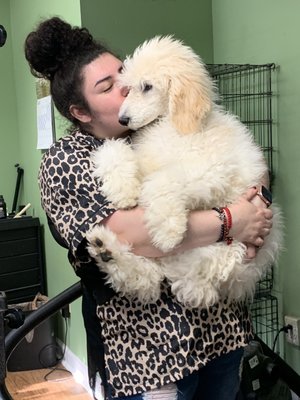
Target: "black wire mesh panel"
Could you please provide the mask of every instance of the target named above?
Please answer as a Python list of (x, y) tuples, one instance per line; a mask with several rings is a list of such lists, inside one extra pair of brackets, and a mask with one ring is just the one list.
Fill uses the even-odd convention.
[[(253, 325), (255, 333), (271, 348), (273, 347), (276, 336), (279, 330), (278, 309), (278, 299), (274, 296), (270, 294), (267, 294), (259, 298), (255, 298), (251, 306), (252, 318)], [(280, 343), (278, 340), (276, 348), (279, 352)]]
[[(273, 134), (274, 120), (273, 116), (274, 112), (274, 98), (273, 87), (275, 80), (274, 74), (276, 70), (274, 63), (260, 65), (244, 64), (208, 64), (207, 67), (210, 74), (214, 80), (218, 89), (219, 95), (219, 101), (225, 109), (238, 116), (242, 122), (246, 125), (253, 134), (255, 140), (261, 147), (264, 153), (269, 170), (271, 184), (274, 176), (273, 155)], [(271, 348), (279, 327), (278, 316), (278, 302), (276, 297), (271, 294), (273, 286), (273, 270), (271, 269), (261, 281), (257, 283), (255, 298), (251, 306), (254, 329), (257, 335), (261, 337)]]
[(270, 294), (273, 288), (273, 268), (270, 268), (266, 274), (264, 278), (263, 278), (258, 282), (256, 286), (256, 290), (255, 297), (258, 299), (262, 297)]
[[(279, 324), (278, 307), (278, 299), (272, 294), (273, 284), (273, 267), (267, 273), (265, 277), (257, 283), (256, 288), (255, 296), (253, 301), (250, 305), (254, 330), (257, 335), (271, 348), (273, 347), (276, 336), (280, 328)], [(280, 341), (277, 341), (277, 349), (280, 353)]]
[(239, 117), (243, 123), (247, 126), (253, 134), (256, 142), (260, 144), (264, 152), (271, 176), (273, 178), (273, 108), (272, 104), (274, 97), (272, 89), (273, 79), (273, 75), (275, 71), (275, 63), (270, 63), (261, 65), (243, 64), (207, 64), (208, 70), (215, 81), (220, 95), (220, 103), (228, 110)]
[[(273, 295), (271, 293), (273, 286), (273, 269), (270, 269), (266, 275), (261, 281), (257, 283), (256, 291), (254, 299), (250, 306), (254, 330), (257, 335), (271, 348), (273, 348), (277, 334), (280, 328), (279, 324), (278, 305), (278, 299)], [(276, 344), (276, 348), (274, 350), (280, 351), (280, 341), (278, 340)]]

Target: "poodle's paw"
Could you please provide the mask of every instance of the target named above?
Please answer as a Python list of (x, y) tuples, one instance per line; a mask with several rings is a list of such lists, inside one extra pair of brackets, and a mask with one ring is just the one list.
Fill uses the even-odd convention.
[(113, 204), (119, 209), (128, 209), (133, 208), (138, 204), (138, 200), (140, 193), (140, 184), (138, 180), (133, 181), (127, 183), (125, 182), (117, 188), (119, 190), (109, 197), (108, 198), (113, 200)]
[(121, 296), (125, 296), (129, 298), (134, 299), (143, 304), (146, 304), (155, 302), (159, 299), (161, 291), (160, 290), (161, 283), (163, 278), (159, 272), (154, 269), (152, 274), (152, 266), (148, 264), (146, 260), (140, 257), (132, 256), (123, 259), (121, 264), (115, 264), (114, 262), (110, 262), (106, 271), (107, 275), (107, 281)]
[(118, 293), (123, 296), (127, 295), (130, 297), (143, 297), (139, 294), (139, 290), (143, 293), (139, 286), (143, 275), (143, 271), (141, 266), (139, 266), (129, 248), (119, 242), (115, 234), (108, 229), (102, 226), (97, 226), (87, 233), (88, 244), (87, 248), (90, 255), (95, 261), (100, 270), (106, 274), (106, 282)]
[(214, 305), (220, 299), (220, 295), (216, 289), (212, 285), (203, 283), (203, 285), (199, 286), (194, 282), (183, 280), (179, 280), (172, 283), (171, 288), (172, 292), (176, 297), (178, 301), (188, 307), (195, 308), (203, 307), (207, 308)]
[(148, 229), (154, 245), (166, 252), (171, 250), (183, 240), (187, 228), (188, 208), (186, 202), (186, 196), (181, 194), (182, 187), (181, 182), (176, 179), (170, 173), (165, 175), (160, 171), (147, 178), (141, 187), (141, 195), (139, 199), (139, 203), (145, 210), (144, 217), (147, 229)]
[(116, 208), (121, 209), (129, 209), (134, 207), (137, 205), (140, 194), (140, 182), (138, 178), (133, 176), (129, 179), (123, 179), (121, 175), (116, 172), (115, 169), (114, 174), (108, 175), (102, 180), (101, 192), (105, 195), (107, 199), (111, 201)]
[(146, 304), (155, 302), (159, 299), (161, 291), (161, 284), (164, 279), (164, 275), (159, 265), (154, 260), (141, 257), (137, 256), (133, 256), (127, 264), (127, 269), (130, 273), (130, 276), (126, 283), (127, 295), (129, 291), (131, 297), (137, 299), (140, 303)]
[(187, 227), (187, 221), (185, 215), (155, 215), (153, 219), (146, 211), (145, 214), (147, 220), (146, 224), (148, 229), (154, 245), (164, 252), (167, 252), (175, 248), (183, 240)]
[(95, 260), (100, 270), (106, 274), (106, 282), (118, 293), (122, 296), (136, 299), (142, 303), (147, 303), (156, 302), (160, 295), (160, 285), (164, 278), (161, 268), (154, 260), (134, 255), (131, 250), (130, 246), (119, 242), (115, 234), (105, 227), (100, 225), (95, 227), (87, 233), (88, 247), (88, 252)]
[(113, 256), (111, 251), (106, 248), (101, 240), (97, 238), (95, 241), (90, 243), (90, 254), (93, 255), (94, 258), (98, 260), (98, 262), (105, 262), (111, 261), (113, 260)]
[(140, 274), (132, 274), (130, 270), (124, 271), (125, 270), (115, 269), (116, 265), (110, 264), (111, 271), (107, 272), (107, 277), (106, 281), (114, 290), (122, 296), (135, 300), (142, 304), (145, 304), (157, 302), (160, 296), (160, 282), (156, 282), (150, 281), (145, 284), (141, 283), (142, 277), (143, 279), (142, 270)]
[(112, 260), (113, 259), (112, 252), (108, 250), (106, 246), (99, 236), (100, 236), (99, 231), (94, 229), (94, 230), (90, 232), (87, 234), (88, 246), (87, 248), (90, 255), (92, 257), (98, 262), (107, 262)]
[(130, 293), (130, 297), (136, 300), (142, 304), (145, 304), (156, 303), (160, 297), (161, 292), (160, 287), (160, 283), (158, 286), (156, 281), (156, 285), (154, 285), (147, 287), (144, 291), (144, 289), (134, 291)]
[(129, 144), (125, 140), (120, 139), (116, 140), (106, 140), (102, 146), (92, 153), (91, 158), (93, 169), (93, 175), (101, 184), (101, 192), (118, 208), (126, 209), (136, 206), (140, 193), (140, 183), (139, 170), (135, 154)]

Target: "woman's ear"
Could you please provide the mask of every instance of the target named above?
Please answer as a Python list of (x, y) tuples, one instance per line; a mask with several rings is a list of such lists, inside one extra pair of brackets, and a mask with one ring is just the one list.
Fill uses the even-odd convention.
[(71, 115), (79, 121), (83, 123), (89, 123), (91, 120), (91, 116), (88, 111), (85, 110), (81, 107), (73, 105), (71, 105), (69, 109)]

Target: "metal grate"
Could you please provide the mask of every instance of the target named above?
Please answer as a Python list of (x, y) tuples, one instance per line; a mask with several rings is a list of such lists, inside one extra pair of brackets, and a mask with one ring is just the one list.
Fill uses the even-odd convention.
[[(276, 335), (279, 330), (278, 307), (278, 299), (274, 296), (270, 294), (266, 294), (266, 295), (260, 298), (255, 299), (251, 306), (252, 320), (255, 333), (272, 349), (274, 342)], [(281, 343), (277, 342), (277, 350), (279, 351), (280, 344)]]
[[(250, 306), (254, 330), (257, 335), (272, 349), (275, 338), (280, 328), (279, 324), (278, 305), (278, 299), (272, 294), (273, 284), (273, 269), (270, 269), (263, 280), (257, 283), (256, 291), (254, 299)], [(278, 340), (277, 345), (277, 351), (280, 352), (280, 343)]]
[(220, 97), (220, 103), (228, 110), (239, 117), (243, 123), (247, 126), (253, 134), (256, 142), (260, 144), (264, 152), (265, 156), (270, 172), (270, 176), (273, 177), (273, 111), (272, 102), (274, 98), (272, 88), (272, 75), (275, 70), (275, 63), (261, 65), (239, 64), (208, 64), (207, 66), (210, 73), (217, 85)]
[[(260, 65), (242, 64), (208, 64), (207, 69), (214, 80), (218, 89), (219, 95), (219, 102), (225, 109), (238, 116), (240, 119), (249, 129), (253, 133), (255, 141), (262, 147), (270, 172), (270, 180), (272, 184), (274, 176), (273, 155), (273, 135), (274, 119), (273, 121), (274, 107), (273, 103), (274, 95), (272, 88), (274, 81), (274, 75), (276, 68), (274, 63)], [(251, 307), (254, 329), (256, 333), (266, 343), (271, 347), (279, 328), (278, 311), (278, 299), (271, 293), (273, 286), (273, 270), (271, 269), (267, 274), (264, 279), (257, 284), (255, 297)]]

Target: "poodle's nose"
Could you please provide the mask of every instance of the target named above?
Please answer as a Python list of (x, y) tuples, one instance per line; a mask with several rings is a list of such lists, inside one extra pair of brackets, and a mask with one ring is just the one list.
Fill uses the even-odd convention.
[(130, 120), (130, 118), (125, 116), (119, 118), (119, 123), (124, 126), (128, 126), (128, 124)]
[(129, 92), (129, 88), (127, 87), (122, 87), (121, 89), (121, 93), (123, 97), (127, 97), (127, 96)]

